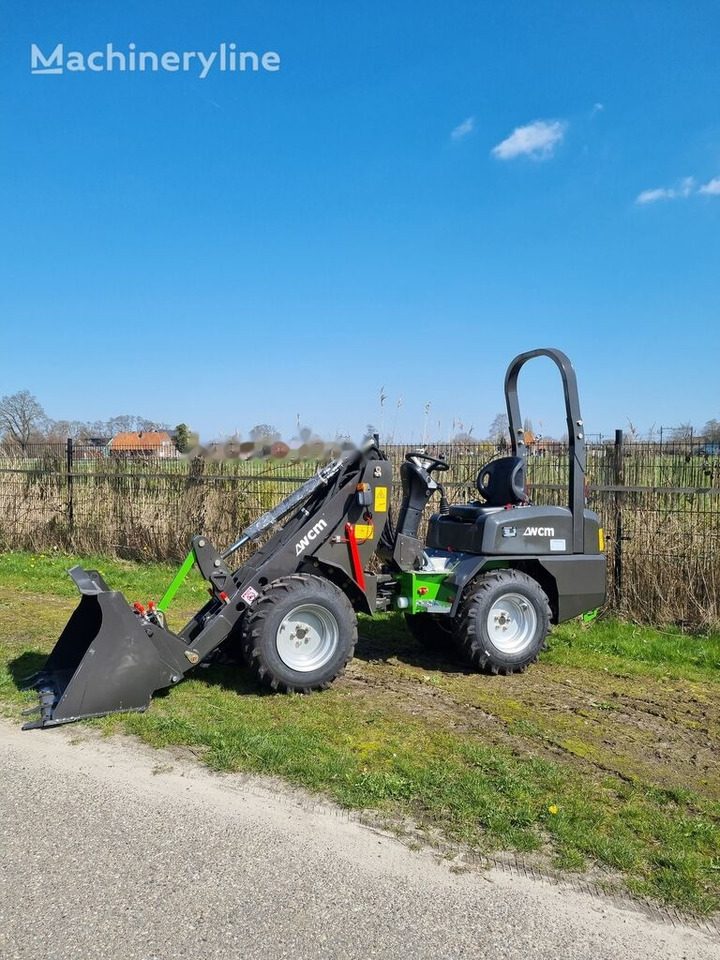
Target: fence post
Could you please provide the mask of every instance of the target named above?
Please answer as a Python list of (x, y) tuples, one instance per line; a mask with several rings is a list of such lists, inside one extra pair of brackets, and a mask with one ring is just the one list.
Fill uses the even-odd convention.
[(68, 522), (71, 530), (74, 522), (73, 485), (73, 442), (72, 438), (67, 438), (66, 461), (67, 497)]
[[(614, 496), (615, 500), (615, 526), (613, 576), (613, 582), (616, 606), (620, 607), (622, 602), (623, 588), (623, 526), (622, 522), (623, 502), (623, 493), (620, 489), (616, 489)], [(619, 488), (624, 485), (623, 431), (619, 428), (615, 433), (614, 466), (614, 485)]]

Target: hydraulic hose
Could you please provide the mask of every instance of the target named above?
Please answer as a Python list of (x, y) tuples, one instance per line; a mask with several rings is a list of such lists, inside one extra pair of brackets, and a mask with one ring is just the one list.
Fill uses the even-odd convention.
[(351, 450), (345, 452), (338, 458), (329, 463), (279, 504), (264, 514), (244, 530), (238, 540), (225, 550), (222, 554), (223, 559), (227, 558), (242, 546), (251, 541), (257, 541), (265, 531), (275, 525), (290, 513), (305, 502), (316, 490), (325, 485), (342, 470), (352, 458), (358, 455), (358, 450)]

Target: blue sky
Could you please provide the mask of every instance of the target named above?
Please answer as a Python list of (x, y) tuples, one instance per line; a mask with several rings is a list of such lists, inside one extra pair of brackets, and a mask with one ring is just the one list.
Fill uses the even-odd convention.
[[(607, 434), (631, 420), (641, 429), (720, 418), (717, 372), (720, 341), (720, 59), (717, 55), (720, 7), (714, 2), (484, 2), (263, 0), (259, 2), (6, 2), (0, 41), (0, 354), (0, 395), (29, 388), (54, 418), (100, 419), (127, 412), (172, 423), (185, 419), (207, 439), (269, 421), (290, 437), (299, 418), (326, 436), (339, 431), (360, 438), (367, 422), (379, 423), (379, 389), (386, 390), (385, 427), (407, 441), (421, 438), (428, 403), (430, 432), (445, 438), (459, 421), (482, 437), (502, 404), (502, 381), (509, 359), (524, 349), (549, 345), (565, 349), (577, 368), (587, 432)], [(275, 72), (79, 72), (37, 77), (30, 73), (30, 48), (127, 51), (131, 41), (139, 51), (209, 51), (232, 41), (242, 50), (278, 51), (282, 66)], [(546, 433), (563, 432), (560, 392), (548, 364), (541, 362), (522, 379), (524, 412)]]

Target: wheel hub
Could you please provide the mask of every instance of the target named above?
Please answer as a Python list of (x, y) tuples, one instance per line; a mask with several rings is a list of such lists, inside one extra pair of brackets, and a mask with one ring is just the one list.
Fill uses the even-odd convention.
[(487, 616), (487, 632), (493, 644), (504, 653), (513, 654), (520, 653), (533, 642), (537, 630), (538, 618), (533, 606), (523, 594), (509, 593), (501, 596), (493, 604)]
[(340, 632), (337, 620), (331, 611), (318, 604), (303, 604), (294, 608), (282, 621), (277, 631), (276, 640), (276, 647), (278, 655), (284, 664), (294, 670), (301, 672), (312, 672), (325, 666), (336, 652), (340, 639)]

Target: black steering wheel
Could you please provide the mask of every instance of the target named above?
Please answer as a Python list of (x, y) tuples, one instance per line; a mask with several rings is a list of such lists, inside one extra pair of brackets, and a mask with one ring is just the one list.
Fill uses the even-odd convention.
[(415, 460), (421, 461), (421, 465), (429, 472), (433, 470), (437, 470), (443, 472), (449, 470), (449, 465), (443, 457), (435, 457), (429, 454), (417, 451), (418, 452), (410, 452), (405, 455), (405, 460), (412, 462)]

